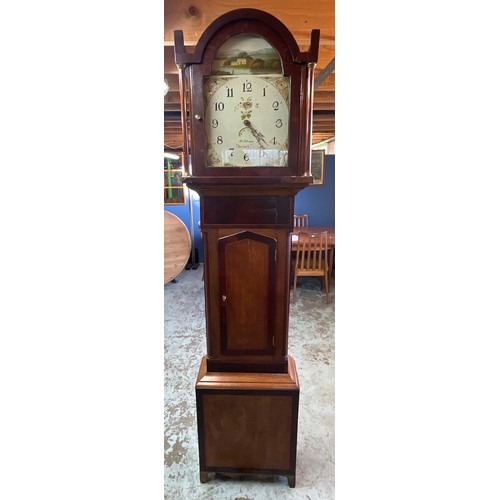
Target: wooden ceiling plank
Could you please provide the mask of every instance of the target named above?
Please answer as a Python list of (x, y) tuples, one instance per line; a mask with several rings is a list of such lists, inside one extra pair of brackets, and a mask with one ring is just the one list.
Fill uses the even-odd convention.
[[(201, 0), (192, 0), (188, 3), (184, 0), (169, 0), (164, 2), (164, 44), (173, 44), (173, 30), (178, 29), (184, 30), (184, 40), (186, 44), (196, 44), (206, 27), (217, 18), (231, 10), (242, 8), (253, 8), (262, 9), (262, 0), (232, 0), (229, 7), (227, 0), (212, 0), (208, 2)], [(314, 7), (302, 0), (266, 0), (265, 11), (278, 18), (293, 34), (299, 44), (307, 44), (310, 39), (311, 30), (321, 28), (322, 36), (329, 40), (333, 40), (335, 33), (335, 0), (315, 0)]]

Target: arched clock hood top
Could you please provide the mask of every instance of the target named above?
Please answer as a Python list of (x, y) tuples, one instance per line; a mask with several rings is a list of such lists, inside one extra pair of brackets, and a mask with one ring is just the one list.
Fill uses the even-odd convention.
[(210, 41), (223, 30), (225, 34), (221, 39), (221, 44), (229, 38), (240, 33), (248, 33), (248, 26), (245, 21), (249, 24), (257, 24), (258, 30), (257, 34), (265, 36), (271, 33), (281, 39), (283, 43), (282, 47), (276, 47), (283, 54), (283, 45), (290, 56), (290, 62), (299, 63), (316, 63), (318, 59), (319, 41), (320, 30), (314, 29), (311, 33), (311, 43), (308, 51), (301, 52), (292, 34), (284, 24), (276, 17), (266, 12), (256, 9), (236, 9), (225, 14), (216, 19), (205, 29), (192, 53), (186, 51), (182, 30), (174, 30), (175, 60), (177, 65), (202, 63), (207, 45)]

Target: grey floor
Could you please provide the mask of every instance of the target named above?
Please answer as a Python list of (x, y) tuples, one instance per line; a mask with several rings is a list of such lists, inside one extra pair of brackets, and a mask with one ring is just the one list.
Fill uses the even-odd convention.
[(232, 478), (212, 474), (205, 485), (199, 482), (195, 395), (194, 386), (201, 359), (206, 351), (202, 265), (196, 270), (183, 271), (177, 278), (177, 283), (166, 283), (164, 290), (165, 328), (165, 500), (264, 500), (287, 499), (322, 500), (334, 499), (334, 332), (335, 310), (334, 285), (331, 291), (331, 303), (327, 305), (318, 279), (301, 277), (297, 291), (297, 303), (290, 305), (289, 338), (289, 353), (296, 361), (300, 385), (300, 395), (297, 456), (296, 488), (289, 488), (286, 478), (278, 476), (266, 479), (248, 477)]

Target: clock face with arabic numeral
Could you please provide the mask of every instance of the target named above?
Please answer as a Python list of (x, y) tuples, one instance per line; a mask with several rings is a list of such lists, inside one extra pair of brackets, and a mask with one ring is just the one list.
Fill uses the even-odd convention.
[(290, 93), (289, 77), (266, 74), (241, 74), (226, 76), (221, 75), (205, 77), (203, 86), (205, 111), (204, 115), (207, 150), (207, 167), (286, 167), (288, 163), (288, 138), (290, 107), (289, 97)]

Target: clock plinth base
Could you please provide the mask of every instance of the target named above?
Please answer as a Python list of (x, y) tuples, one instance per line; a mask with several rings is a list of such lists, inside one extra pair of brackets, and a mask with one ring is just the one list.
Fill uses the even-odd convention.
[(202, 361), (196, 384), (197, 413), (200, 467), (200, 482), (207, 482), (209, 472), (228, 474), (260, 476), (265, 475), (276, 475), (287, 476), (290, 488), (295, 486), (296, 453), (299, 395), (299, 385), (294, 359), (288, 356), (288, 373), (249, 373), (227, 372), (207, 372), (205, 356)]

